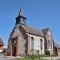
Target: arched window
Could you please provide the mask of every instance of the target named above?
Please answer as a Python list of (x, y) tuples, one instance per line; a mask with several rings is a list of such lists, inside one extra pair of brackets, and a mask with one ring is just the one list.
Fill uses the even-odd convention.
[(34, 39), (35, 38), (31, 37), (31, 50), (35, 49), (34, 48)]
[(41, 50), (43, 47), (43, 41), (44, 40), (40, 39), (40, 44)]
[(52, 39), (51, 41), (50, 39), (50, 49), (52, 49), (53, 43)]
[(50, 40), (48, 40), (48, 49), (50, 49)]

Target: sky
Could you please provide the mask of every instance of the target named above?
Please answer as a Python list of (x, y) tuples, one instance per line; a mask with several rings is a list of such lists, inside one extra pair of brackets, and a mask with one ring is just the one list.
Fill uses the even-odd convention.
[[(23, 0), (23, 11), (24, 15), (27, 19), (26, 22), (27, 20), (27, 25), (34, 27), (38, 29), (41, 29), (49, 27), (51, 31), (55, 42), (60, 45), (60, 0)], [(0, 39), (1, 37), (5, 45), (9, 44), (8, 43), (9, 36), (15, 25), (16, 19), (15, 19), (18, 15), (19, 11), (21, 7), (22, 0), (0, 0)]]

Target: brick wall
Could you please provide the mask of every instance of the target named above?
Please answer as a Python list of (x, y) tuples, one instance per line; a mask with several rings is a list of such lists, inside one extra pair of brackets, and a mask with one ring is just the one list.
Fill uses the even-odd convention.
[(3, 50), (3, 46), (0, 46), (0, 50)]
[(57, 49), (58, 52), (58, 56), (60, 56), (60, 48)]

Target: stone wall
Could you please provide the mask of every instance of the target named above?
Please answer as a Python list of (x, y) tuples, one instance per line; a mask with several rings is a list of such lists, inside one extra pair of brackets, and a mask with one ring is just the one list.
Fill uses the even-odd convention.
[[(29, 48), (31, 52), (31, 37), (35, 38), (34, 39), (34, 53), (35, 51), (35, 54), (38, 49), (40, 54), (44, 54), (44, 37), (34, 35), (26, 33), (28, 34), (26, 35), (28, 35), (30, 39), (28, 40), (30, 40), (29, 43), (30, 48)], [(43, 42), (42, 41), (43, 46), (42, 44), (42, 51), (41, 48), (41, 40), (40, 42), (41, 38)]]

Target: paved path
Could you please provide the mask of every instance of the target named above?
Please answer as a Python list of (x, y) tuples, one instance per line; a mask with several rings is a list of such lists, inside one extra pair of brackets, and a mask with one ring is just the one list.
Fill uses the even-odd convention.
[(60, 57), (44, 57), (44, 59), (53, 60), (60, 60)]
[[(14, 60), (14, 58), (17, 58), (12, 56), (8, 57), (0, 56), (0, 60)], [(44, 59), (52, 60), (60, 60), (60, 57), (44, 57)], [(51, 58), (52, 58), (53, 59), (51, 59)]]
[(8, 57), (0, 56), (0, 60), (14, 60), (14, 57)]

